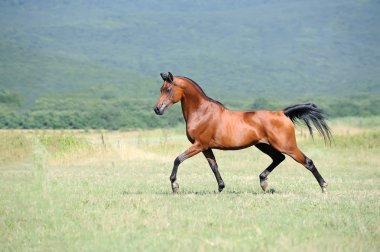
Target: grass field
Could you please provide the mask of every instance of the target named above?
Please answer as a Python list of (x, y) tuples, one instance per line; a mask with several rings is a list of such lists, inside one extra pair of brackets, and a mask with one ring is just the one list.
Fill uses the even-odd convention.
[(327, 147), (319, 137), (313, 141), (303, 132), (298, 132), (299, 144), (304, 153), (311, 157), (329, 185), (329, 194), (322, 194), (318, 185), (311, 173), (288, 157), (269, 177), (271, 193), (262, 193), (257, 176), (270, 163), (270, 159), (255, 148), (231, 152), (215, 151), (221, 174), (227, 186), (222, 193), (218, 193), (215, 179), (204, 157), (199, 155), (184, 162), (179, 169), (179, 194), (172, 195), (169, 178), (174, 158), (189, 146), (182, 129), (122, 132), (48, 131), (0, 131), (0, 251), (179, 251), (208, 251), (212, 250), (249, 251), (380, 251), (380, 122), (379, 118), (353, 118), (331, 122), (335, 134), (334, 143)]

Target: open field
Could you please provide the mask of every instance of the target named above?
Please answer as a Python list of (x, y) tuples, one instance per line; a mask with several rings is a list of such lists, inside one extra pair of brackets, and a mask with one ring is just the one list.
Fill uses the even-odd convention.
[(329, 194), (322, 194), (312, 174), (288, 157), (269, 177), (271, 193), (262, 193), (257, 175), (270, 163), (270, 159), (255, 148), (231, 152), (215, 151), (221, 174), (227, 187), (222, 193), (218, 193), (215, 179), (204, 157), (200, 155), (186, 161), (179, 167), (180, 192), (174, 196), (171, 192), (169, 178), (174, 158), (189, 146), (182, 129), (122, 132), (80, 131), (0, 131), (0, 251), (140, 251), (207, 251), (214, 250), (253, 251), (257, 250), (286, 251), (380, 251), (380, 118), (352, 118), (331, 122), (336, 142), (326, 147), (319, 136), (313, 141), (305, 135), (306, 129), (298, 132), (299, 144), (304, 153), (311, 157), (329, 185)]

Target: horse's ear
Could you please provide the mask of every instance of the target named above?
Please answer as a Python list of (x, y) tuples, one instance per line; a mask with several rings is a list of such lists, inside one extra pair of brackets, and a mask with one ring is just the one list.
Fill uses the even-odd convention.
[(167, 81), (168, 77), (169, 76), (165, 73), (160, 73), (161, 76), (164, 81)]
[(171, 72), (168, 72), (168, 82), (171, 83), (173, 82), (174, 78)]

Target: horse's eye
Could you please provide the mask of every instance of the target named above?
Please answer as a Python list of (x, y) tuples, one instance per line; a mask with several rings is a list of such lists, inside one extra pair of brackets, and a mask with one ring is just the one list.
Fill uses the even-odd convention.
[(168, 94), (171, 90), (171, 88), (167, 88), (166, 91)]

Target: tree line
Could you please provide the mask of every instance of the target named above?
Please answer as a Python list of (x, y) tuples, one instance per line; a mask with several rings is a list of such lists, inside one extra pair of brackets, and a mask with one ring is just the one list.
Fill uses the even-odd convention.
[[(158, 116), (154, 114), (152, 107), (155, 101), (150, 99), (135, 99), (109, 96), (99, 97), (72, 96), (62, 97), (39, 97), (30, 108), (22, 108), (22, 99), (15, 93), (4, 91), (0, 91), (0, 128), (25, 129), (107, 129), (112, 130), (141, 128), (146, 129), (168, 127), (173, 127), (184, 122), (179, 104), (174, 106), (162, 116)], [(380, 115), (380, 97), (373, 95), (358, 95), (347, 97), (319, 98), (305, 100), (304, 102), (314, 102), (324, 110), (331, 117), (360, 116), (367, 116)], [(262, 109), (275, 110), (282, 109), (291, 104), (303, 102), (303, 101), (284, 100), (265, 98), (257, 98), (253, 102), (229, 101), (225, 103), (226, 106), (234, 109), (248, 109), (257, 110)]]

